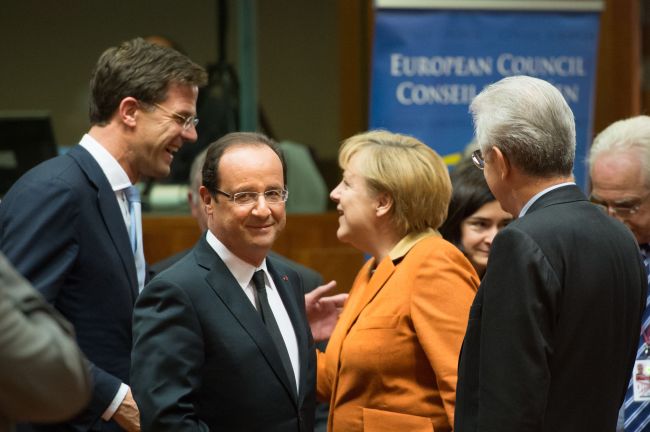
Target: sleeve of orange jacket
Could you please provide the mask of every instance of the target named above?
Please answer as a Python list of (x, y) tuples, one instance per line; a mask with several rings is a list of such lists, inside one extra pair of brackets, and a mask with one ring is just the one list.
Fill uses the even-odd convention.
[(415, 270), (411, 302), (411, 315), (418, 339), (435, 373), (444, 408), (449, 420), (449, 424), (454, 424), (455, 394), (456, 388), (458, 359), (468, 320), (469, 310), (478, 287), (479, 281), (474, 269), (462, 253), (450, 244), (441, 244), (440, 247), (428, 251), (429, 256), (423, 257), (420, 266)]

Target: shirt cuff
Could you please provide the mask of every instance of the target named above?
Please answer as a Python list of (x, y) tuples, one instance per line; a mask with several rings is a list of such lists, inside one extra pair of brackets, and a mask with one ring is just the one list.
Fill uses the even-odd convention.
[(129, 390), (129, 386), (123, 383), (121, 383), (117, 393), (111, 403), (104, 412), (101, 417), (105, 421), (109, 421), (117, 410), (121, 404)]

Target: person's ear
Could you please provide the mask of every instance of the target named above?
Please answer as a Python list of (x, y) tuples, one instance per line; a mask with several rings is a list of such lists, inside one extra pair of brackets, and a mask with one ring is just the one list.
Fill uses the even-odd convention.
[(200, 186), (199, 191), (199, 193), (207, 215), (212, 215), (212, 207), (211, 205), (213, 198), (212, 196), (205, 186)]
[(510, 162), (506, 155), (497, 147), (492, 147), (491, 151), (492, 153), (492, 160), (491, 162), (496, 169), (500, 179), (503, 180), (507, 179), (511, 172), (511, 168)]
[(136, 125), (136, 114), (140, 108), (140, 104), (136, 98), (130, 97), (125, 97), (120, 103), (118, 109), (118, 114), (120, 121), (128, 126), (133, 127)]
[(392, 196), (385, 192), (381, 192), (377, 194), (376, 201), (376, 215), (379, 217), (389, 214), (392, 207), (394, 203)]

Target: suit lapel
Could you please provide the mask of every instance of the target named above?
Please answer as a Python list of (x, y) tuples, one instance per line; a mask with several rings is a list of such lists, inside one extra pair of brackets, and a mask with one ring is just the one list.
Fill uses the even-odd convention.
[[(395, 270), (395, 267), (391, 259), (387, 256), (381, 262), (371, 276), (370, 271), (375, 261), (374, 259), (369, 260), (362, 269), (354, 282), (354, 291), (350, 293), (350, 299), (344, 308), (337, 325), (328, 344), (328, 348), (326, 353), (334, 352), (338, 355), (334, 358), (335, 366), (334, 370), (339, 370), (341, 349), (343, 341), (365, 307), (371, 302), (387, 281)], [(337, 372), (333, 378), (332, 391), (335, 395), (340, 375)]]
[(99, 165), (90, 154), (82, 147), (77, 145), (66, 154), (72, 157), (84, 172), (90, 182), (97, 191), (97, 200), (99, 211), (105, 226), (121, 260), (125, 271), (128, 276), (134, 301), (138, 294), (138, 284), (135, 263), (135, 259), (130, 245), (129, 238), (125, 223), (113, 190), (105, 176)]
[(371, 302), (387, 281), (395, 270), (395, 266), (392, 260), (387, 255), (380, 263), (371, 276), (369, 274), (371, 267), (374, 262), (374, 259), (363, 268), (367, 282), (365, 286), (355, 297), (358, 298), (353, 302), (345, 307), (350, 310), (342, 316), (344, 320), (344, 335), (346, 335), (354, 324), (360, 314), (367, 305)]
[(290, 394), (293, 401), (297, 401), (295, 388), (290, 383), (276, 348), (256, 310), (239, 285), (237, 281), (221, 259), (208, 244), (204, 235), (196, 246), (194, 251), (198, 264), (209, 270), (206, 281), (215, 293), (257, 346), (279, 380)]
[[(309, 352), (308, 351), (309, 342), (306, 336), (306, 332), (300, 330), (306, 328), (307, 324), (302, 318), (298, 304), (296, 303), (295, 288), (300, 286), (300, 282), (293, 277), (289, 278), (288, 274), (282, 274), (277, 271), (270, 259), (267, 258), (267, 267), (273, 278), (274, 283), (279, 293), (285, 308), (289, 316), (297, 341), (299, 357), (299, 374), (300, 382), (297, 384), (300, 391), (300, 404), (306, 393), (304, 390), (306, 385), (306, 375)], [(294, 395), (298, 398), (294, 388), (291, 386), (294, 391)]]

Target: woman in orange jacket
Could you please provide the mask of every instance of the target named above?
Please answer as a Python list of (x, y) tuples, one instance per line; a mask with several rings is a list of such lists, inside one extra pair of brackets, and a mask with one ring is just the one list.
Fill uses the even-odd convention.
[(330, 193), (340, 215), (337, 237), (371, 256), (356, 278), (345, 306), (324, 353), (318, 353), (318, 396), (330, 403), (329, 431), (353, 432), (358, 431), (451, 431), (453, 423), (458, 357), (467, 323), (469, 309), (479, 283), (475, 270), (463, 254), (436, 231), (445, 218), (451, 194), (451, 186), (446, 166), (438, 154), (415, 138), (383, 131), (372, 131), (348, 138), (339, 150), (339, 162), (344, 172), (342, 182)]

